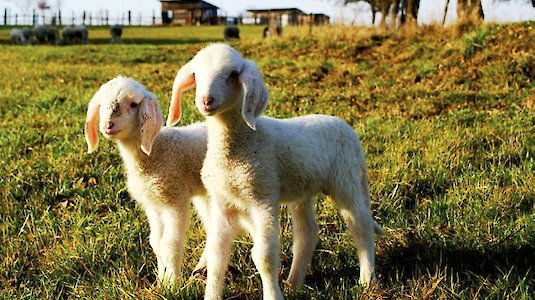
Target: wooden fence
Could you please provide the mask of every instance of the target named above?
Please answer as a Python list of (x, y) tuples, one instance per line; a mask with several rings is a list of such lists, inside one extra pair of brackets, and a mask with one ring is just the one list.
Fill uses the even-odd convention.
[(116, 24), (139, 26), (149, 26), (162, 24), (161, 16), (157, 16), (153, 10), (152, 14), (143, 15), (139, 13), (134, 14), (129, 10), (119, 14), (114, 17), (109, 16), (109, 12), (105, 11), (97, 14), (93, 14), (90, 12), (83, 11), (82, 13), (73, 13), (65, 15), (62, 11), (52, 12), (39, 12), (34, 9), (31, 13), (21, 14), (12, 14), (9, 9), (4, 9), (3, 17), (0, 24), (6, 26), (10, 26), (29, 25), (33, 26), (38, 24), (57, 25), (61, 26), (65, 25), (82, 24), (90, 26), (106, 26)]

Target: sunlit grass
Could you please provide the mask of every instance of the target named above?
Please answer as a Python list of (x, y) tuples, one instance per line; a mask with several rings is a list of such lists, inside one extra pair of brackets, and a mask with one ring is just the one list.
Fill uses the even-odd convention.
[[(417, 298), (491, 298), (532, 299), (534, 294), (535, 236), (535, 140), (533, 23), (488, 26), (460, 35), (434, 26), (397, 33), (342, 27), (307, 28), (286, 28), (282, 37), (262, 41), (260, 27), (242, 27), (242, 40), (231, 42), (242, 54), (258, 63), (272, 95), (266, 114), (280, 118), (315, 113), (338, 115), (356, 129), (366, 150), (374, 216), (389, 232), (377, 241), (377, 272), (380, 283), (367, 291), (357, 286), (358, 260), (349, 235), (330, 201), (319, 196), (316, 208), (321, 230), (320, 239), (303, 291), (284, 291), (289, 299)], [(120, 158), (113, 144), (103, 139), (98, 152), (87, 156), (83, 130), (87, 102), (102, 83), (120, 74), (138, 79), (159, 97), (164, 114), (168, 106), (175, 71), (207, 43), (222, 40), (222, 27), (173, 27), (126, 28), (122, 45), (109, 45), (106, 28), (91, 28), (90, 44), (64, 47), (0, 45), (0, 196), (0, 298), (68, 298), (105, 299), (140, 298), (201, 299), (204, 287), (202, 278), (187, 279), (204, 247), (204, 234), (197, 219), (192, 222), (185, 260), (184, 279), (176, 290), (163, 290), (155, 285), (155, 258), (148, 242), (149, 227), (142, 210), (128, 197)], [(259, 298), (261, 285), (250, 256), (251, 239), (244, 237), (237, 242), (227, 280), (226, 297)], [(291, 258), (291, 225), (285, 213), (281, 216), (282, 278), (288, 274)], [(186, 93), (182, 125), (202, 120), (192, 103), (193, 92)], [(7, 43), (8, 29), (0, 29), (0, 39)]]

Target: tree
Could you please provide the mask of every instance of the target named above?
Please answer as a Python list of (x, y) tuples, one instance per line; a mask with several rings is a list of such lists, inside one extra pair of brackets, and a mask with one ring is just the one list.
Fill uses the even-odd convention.
[[(531, 2), (532, 5), (535, 9), (535, 0), (523, 0), (528, 3)], [(496, 1), (504, 2), (508, 2), (511, 0), (493, 0)]]
[(36, 0), (8, 0), (8, 2), (12, 3), (17, 6), (17, 7), (23, 14), (27, 14), (32, 8), (35, 8)]
[(366, 2), (370, 5), (372, 14), (372, 23), (375, 24), (376, 14), (377, 12), (381, 12), (381, 17), (380, 26), (386, 28), (386, 20), (390, 13), (390, 27), (393, 29), (397, 28), (398, 20), (400, 25), (411, 24), (417, 24), (418, 13), (420, 2), (420, 0), (343, 0), (343, 4), (346, 5), (350, 3)]
[[(480, 21), (484, 20), (484, 14), (481, 0), (457, 0), (457, 14), (459, 22), (476, 21)], [(535, 0), (523, 0), (524, 2), (529, 3), (535, 8)], [(511, 0), (493, 0), (493, 2), (508, 2)], [(447, 11), (447, 5), (446, 5), (444, 17), (443, 21), (445, 22), (446, 15)], [(448, 4), (451, 1), (447, 0)]]
[(459, 22), (472, 21), (482, 21), (484, 18), (484, 14), (482, 6), (481, 0), (457, 0), (457, 14)]

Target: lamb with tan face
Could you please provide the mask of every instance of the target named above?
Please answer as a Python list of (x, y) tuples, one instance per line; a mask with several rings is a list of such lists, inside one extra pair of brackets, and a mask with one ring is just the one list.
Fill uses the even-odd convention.
[[(206, 152), (207, 137), (205, 123), (199, 123), (179, 128), (162, 128), (163, 121), (157, 98), (142, 85), (133, 79), (119, 76), (102, 85), (90, 101), (88, 108), (85, 133), (89, 154), (97, 149), (100, 131), (105, 137), (116, 143), (126, 170), (128, 192), (143, 207), (150, 224), (150, 243), (157, 258), (159, 281), (165, 285), (174, 285), (181, 275), (184, 244), (190, 217), (190, 208), (192, 201), (206, 228), (209, 221), (207, 202), (208, 196), (200, 178), (200, 172)], [(206, 267), (206, 255), (204, 252), (195, 270)]]

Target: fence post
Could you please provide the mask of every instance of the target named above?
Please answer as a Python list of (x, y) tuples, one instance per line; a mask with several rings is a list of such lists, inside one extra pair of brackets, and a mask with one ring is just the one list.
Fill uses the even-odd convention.
[(36, 14), (35, 8), (34, 10), (33, 8), (32, 19), (32, 25), (35, 26), (37, 17)]
[(18, 24), (18, 14), (15, 14), (15, 26), (19, 25)]
[(61, 11), (60, 9), (58, 12), (58, 25), (61, 26), (62, 26), (62, 22)]
[(82, 22), (83, 25), (85, 25), (86, 15), (86, 11), (83, 11)]
[(131, 25), (131, 12), (129, 9), (128, 14), (128, 23), (130, 27)]
[(109, 26), (109, 12), (107, 9), (105, 12), (105, 25), (108, 26)]
[(4, 15), (4, 25), (7, 25), (7, 18), (8, 20), (7, 16), (8, 12), (7, 8), (5, 8)]

